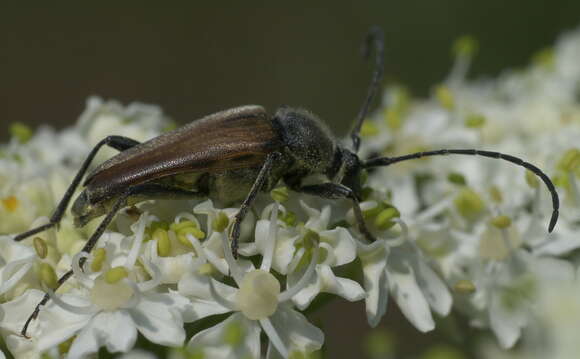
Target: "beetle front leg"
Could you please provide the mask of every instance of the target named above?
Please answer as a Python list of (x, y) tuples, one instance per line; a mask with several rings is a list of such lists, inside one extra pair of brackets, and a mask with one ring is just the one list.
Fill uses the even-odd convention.
[(240, 228), (241, 224), (259, 191), (262, 189), (267, 178), (276, 159), (280, 157), (279, 153), (275, 152), (268, 155), (246, 198), (241, 205), (239, 210), (235, 216), (230, 235), (231, 248), (233, 257), (236, 259), (238, 258), (238, 241), (240, 234)]
[(354, 194), (353, 190), (343, 185), (334, 183), (321, 183), (323, 184), (310, 185), (293, 188), (295, 191), (329, 199), (338, 199), (345, 198), (351, 200), (356, 221), (360, 231), (368, 241), (373, 242), (376, 240), (367, 227), (360, 207), (358, 198)]
[(71, 198), (92, 161), (101, 147), (105, 145), (121, 151), (123, 151), (138, 144), (138, 141), (122, 136), (109, 136), (102, 140), (94, 147), (86, 158), (81, 167), (72, 181), (51, 217), (48, 223), (20, 234), (13, 238), (16, 241), (21, 241), (33, 235), (58, 225), (64, 214), (67, 208)]
[[(110, 211), (100, 224), (81, 250), (82, 253), (90, 253), (93, 248), (96, 244), (98, 240), (102, 235), (107, 227), (111, 222), (116, 213), (125, 205), (127, 199), (131, 192), (126, 193), (121, 195), (117, 200)], [(40, 311), (40, 307), (46, 304), (50, 298), (49, 294), (45, 294), (42, 300), (38, 303), (33, 312), (27, 319), (21, 331), (21, 335), (28, 338), (26, 332), (32, 320), (36, 319)], [(55, 291), (73, 275), (72, 268), (59, 278), (56, 287), (52, 289)], [(84, 257), (78, 261), (81, 269), (86, 261), (86, 257)]]

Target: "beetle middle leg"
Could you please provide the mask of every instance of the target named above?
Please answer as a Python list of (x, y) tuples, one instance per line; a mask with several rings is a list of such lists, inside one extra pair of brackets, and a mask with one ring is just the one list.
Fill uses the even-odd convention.
[(102, 140), (92, 149), (88, 155), (66, 191), (52, 215), (48, 223), (17, 235), (14, 239), (16, 241), (21, 241), (33, 235), (53, 227), (59, 224), (70, 202), (71, 198), (92, 161), (101, 147), (106, 145), (120, 151), (123, 151), (140, 143), (138, 141), (122, 136), (108, 136)]
[(241, 224), (259, 191), (262, 189), (275, 161), (281, 156), (278, 152), (273, 152), (268, 155), (250, 190), (250, 191), (241, 205), (239, 210), (235, 216), (230, 235), (231, 249), (234, 258), (238, 259), (238, 241), (240, 234), (240, 228)]
[(343, 198), (351, 200), (354, 213), (357, 223), (359, 231), (362, 233), (369, 242), (373, 242), (376, 240), (367, 227), (359, 203), (359, 201), (352, 189), (340, 184), (332, 183), (321, 183), (323, 184), (308, 185), (295, 188), (291, 188), (295, 191), (320, 197), (330, 199), (339, 199)]

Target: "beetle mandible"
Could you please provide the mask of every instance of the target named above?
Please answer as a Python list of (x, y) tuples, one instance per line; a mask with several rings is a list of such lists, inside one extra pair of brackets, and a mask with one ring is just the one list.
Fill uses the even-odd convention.
[[(218, 199), (225, 203), (242, 203), (229, 231), (232, 253), (236, 258), (241, 224), (259, 191), (271, 191), (281, 180), (293, 191), (330, 199), (346, 199), (351, 201), (359, 231), (369, 242), (375, 239), (365, 224), (359, 204), (361, 197), (361, 171), (368, 168), (388, 166), (395, 163), (430, 156), (457, 154), (462, 155), (476, 155), (509, 161), (530, 170), (545, 183), (552, 197), (553, 210), (548, 229), (552, 232), (558, 217), (559, 199), (553, 184), (546, 174), (535, 166), (516, 157), (502, 153), (471, 149), (447, 149), (419, 152), (397, 157), (383, 157), (361, 160), (357, 155), (360, 144), (361, 127), (382, 80), (384, 56), (384, 41), (381, 29), (373, 26), (367, 35), (364, 48), (366, 58), (373, 49), (375, 54), (374, 70), (368, 92), (350, 134), (353, 147), (347, 148), (338, 142), (323, 122), (306, 110), (282, 107), (270, 117), (261, 106), (242, 106), (213, 114), (143, 143), (121, 136), (107, 136), (91, 150), (51, 217), (48, 223), (18, 235), (14, 239), (18, 241), (55, 226), (60, 222), (76, 189), (80, 184), (98, 150), (106, 145), (121, 152), (90, 171), (82, 184), (83, 189), (71, 208), (77, 226), (83, 226), (92, 219), (106, 215), (81, 251), (89, 253), (114, 217), (120, 209), (148, 199), (165, 198), (208, 198)], [(21, 332), (25, 337), (29, 324), (38, 314), (41, 306), (50, 299), (46, 294), (26, 322)], [(302, 180), (311, 175), (323, 175), (329, 180), (323, 183), (303, 185)], [(58, 286), (62, 285), (72, 274), (72, 269), (58, 279)], [(84, 264), (87, 258), (81, 258), (80, 265)]]

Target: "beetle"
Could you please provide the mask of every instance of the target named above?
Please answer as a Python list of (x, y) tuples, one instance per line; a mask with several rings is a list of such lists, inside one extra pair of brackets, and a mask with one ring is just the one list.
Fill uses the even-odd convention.
[[(148, 199), (167, 198), (212, 198), (228, 204), (241, 203), (229, 232), (232, 254), (237, 258), (238, 241), (241, 223), (259, 192), (272, 190), (281, 180), (293, 191), (330, 199), (346, 199), (351, 201), (359, 231), (369, 241), (375, 240), (365, 223), (359, 204), (361, 197), (361, 172), (365, 169), (388, 166), (395, 163), (424, 157), (455, 154), (462, 155), (476, 155), (509, 161), (530, 170), (545, 183), (552, 197), (553, 210), (548, 230), (552, 232), (558, 217), (559, 199), (553, 184), (546, 174), (537, 167), (517, 157), (497, 152), (469, 149), (446, 149), (414, 153), (397, 157), (378, 157), (362, 161), (358, 156), (361, 127), (382, 80), (384, 56), (384, 42), (382, 32), (378, 27), (372, 27), (364, 42), (365, 58), (373, 48), (375, 55), (374, 69), (368, 92), (350, 134), (352, 145), (350, 149), (339, 143), (325, 124), (309, 111), (283, 106), (271, 116), (260, 106), (242, 106), (210, 115), (143, 143), (121, 136), (108, 136), (97, 144), (89, 153), (55, 210), (48, 223), (18, 235), (14, 239), (18, 241), (55, 226), (60, 222), (75, 191), (85, 176), (94, 157), (101, 147), (108, 146), (121, 152), (90, 171), (82, 184), (83, 188), (71, 208), (77, 226), (84, 226), (92, 219), (105, 216), (81, 250), (86, 253), (91, 251), (118, 211), (123, 208)], [(41, 306), (50, 299), (46, 294), (26, 322), (21, 333), (25, 337), (29, 323), (38, 315)], [(312, 175), (321, 175), (327, 178), (326, 182), (315, 184), (302, 184), (303, 179)], [(72, 274), (72, 269), (58, 279), (58, 286), (62, 285)], [(80, 259), (81, 268), (87, 258)]]

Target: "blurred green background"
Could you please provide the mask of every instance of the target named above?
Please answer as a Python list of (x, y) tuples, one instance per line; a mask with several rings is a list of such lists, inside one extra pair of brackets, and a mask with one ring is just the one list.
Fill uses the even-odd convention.
[[(580, 1), (503, 0), (479, 1), (454, 0), (426, 1), (409, 0), (405, 1), (231, 2), (173, 2), (157, 7), (148, 2), (47, 2), (32, 4), (2, 3), (0, 16), (0, 140), (7, 140), (9, 124), (17, 120), (35, 127), (41, 124), (63, 127), (72, 124), (83, 110), (87, 96), (94, 94), (124, 102), (137, 101), (158, 104), (180, 124), (216, 111), (243, 104), (261, 104), (271, 111), (283, 104), (308, 108), (323, 118), (341, 135), (346, 132), (364, 97), (369, 80), (371, 66), (360, 59), (361, 41), (370, 25), (377, 24), (384, 28), (386, 43), (386, 80), (404, 83), (417, 95), (427, 95), (431, 87), (443, 79), (451, 64), (450, 45), (459, 35), (472, 34), (480, 41), (480, 49), (471, 72), (472, 77), (495, 76), (505, 69), (525, 66), (535, 52), (553, 44), (559, 34), (580, 24)], [(362, 305), (338, 300), (315, 315), (325, 330), (328, 358), (358, 358), (369, 331)], [(425, 358), (424, 354), (433, 343), (439, 343), (440, 334), (419, 335), (396, 310), (393, 302), (381, 325), (390, 330), (397, 342), (397, 358)], [(470, 338), (465, 328), (446, 324), (458, 340), (449, 344), (470, 347), (460, 336)]]

